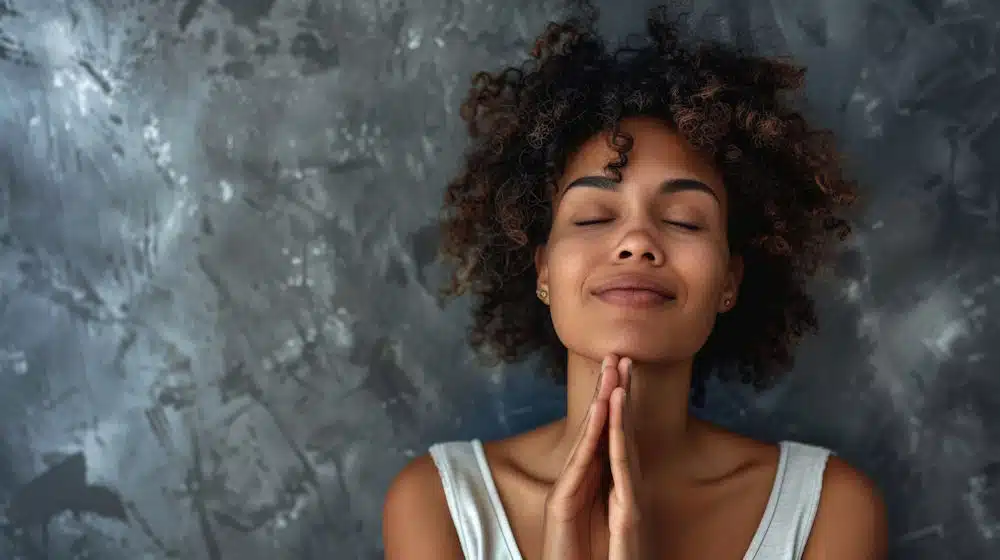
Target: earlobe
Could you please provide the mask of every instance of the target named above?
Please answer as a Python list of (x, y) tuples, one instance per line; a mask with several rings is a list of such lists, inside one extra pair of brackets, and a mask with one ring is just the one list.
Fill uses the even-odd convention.
[(549, 295), (547, 289), (543, 286), (536, 289), (536, 295), (541, 302), (548, 306), (550, 302)]

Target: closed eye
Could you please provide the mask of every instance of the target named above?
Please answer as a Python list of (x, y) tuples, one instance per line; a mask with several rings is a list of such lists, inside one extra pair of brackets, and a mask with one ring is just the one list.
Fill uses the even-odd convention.
[(693, 231), (698, 231), (703, 228), (697, 225), (689, 223), (665, 220), (665, 224), (666, 223), (673, 226), (679, 227), (686, 230)]
[[(668, 220), (664, 220), (664, 223), (691, 231), (698, 231), (702, 229), (700, 226), (695, 224)], [(610, 222), (612, 219), (592, 219), (588, 220), (585, 220), (573, 222), (575, 226), (586, 226), (597, 225)]]

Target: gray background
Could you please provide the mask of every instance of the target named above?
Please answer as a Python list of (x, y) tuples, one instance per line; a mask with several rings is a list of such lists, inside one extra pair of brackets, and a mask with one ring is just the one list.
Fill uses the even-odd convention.
[[(531, 376), (531, 364), (492, 370), (477, 364), (464, 343), (468, 301), (440, 308), (434, 297), (442, 272), (431, 262), (437, 241), (434, 221), (445, 181), (455, 171), (464, 141), (456, 110), (473, 71), (519, 60), (546, 22), (566, 12), (556, 0), (161, 0), (0, 0), (0, 506), (0, 558), (348, 559), (378, 557), (381, 498), (392, 475), (433, 440), (506, 435), (560, 414), (560, 392)], [(823, 333), (802, 345), (795, 376), (757, 400), (738, 387), (710, 387), (708, 416), (763, 438), (795, 438), (832, 447), (878, 480), (890, 504), (893, 559), (1000, 558), (1000, 380), (998, 365), (1000, 79), (997, 75), (1000, 7), (994, 0), (723, 0), (695, 3), (690, 19), (697, 32), (742, 43), (754, 29), (764, 51), (787, 52), (809, 67), (810, 114), (839, 133), (853, 172), (867, 185), (854, 239), (831, 274), (817, 281)], [(617, 1), (602, 23), (609, 36), (639, 30), (647, 3)]]

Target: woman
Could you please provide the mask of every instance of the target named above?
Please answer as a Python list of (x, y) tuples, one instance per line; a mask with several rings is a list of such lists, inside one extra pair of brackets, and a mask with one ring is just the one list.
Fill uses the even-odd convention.
[(649, 559), (867, 560), (885, 557), (886, 533), (882, 501), (869, 479), (824, 449), (792, 442), (765, 444), (716, 427), (689, 415), (688, 398), (700, 402), (705, 379), (711, 373), (765, 387), (791, 365), (791, 347), (817, 321), (805, 285), (826, 252), (828, 238), (843, 239), (850, 230), (840, 213), (853, 201), (855, 185), (843, 177), (828, 132), (811, 129), (783, 98), (802, 84), (803, 71), (784, 62), (748, 56), (716, 44), (684, 48), (661, 8), (650, 15), (648, 45), (608, 52), (594, 30), (594, 16), (550, 27), (538, 41), (531, 66), (478, 76), (463, 109), (473, 142), (464, 173), (448, 186), (445, 252), (458, 262), (453, 293), (471, 290), (478, 298), (472, 343), (509, 362), (541, 350), (556, 379), (567, 385), (567, 415), (554, 423), (484, 446), (478, 441), (441, 443), (403, 469), (391, 486), (384, 509), (384, 544), (387, 559)]

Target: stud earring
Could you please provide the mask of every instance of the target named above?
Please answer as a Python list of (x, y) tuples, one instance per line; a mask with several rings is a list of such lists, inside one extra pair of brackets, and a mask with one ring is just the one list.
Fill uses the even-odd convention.
[(537, 296), (544, 304), (549, 305), (549, 294), (544, 288), (539, 288), (535, 291)]
[(732, 303), (732, 299), (728, 297), (726, 299), (725, 297), (723, 304), (724, 304), (724, 308), (728, 310), (730, 307)]

